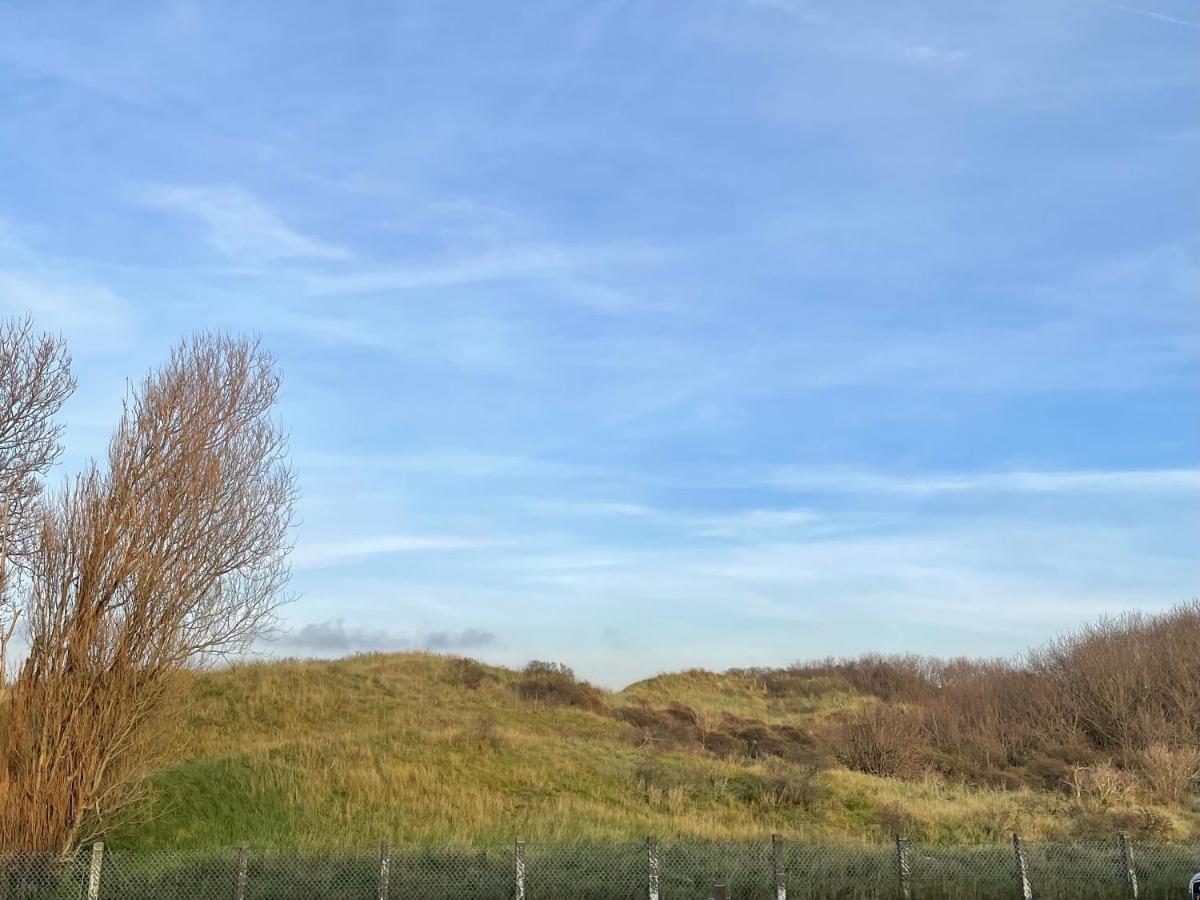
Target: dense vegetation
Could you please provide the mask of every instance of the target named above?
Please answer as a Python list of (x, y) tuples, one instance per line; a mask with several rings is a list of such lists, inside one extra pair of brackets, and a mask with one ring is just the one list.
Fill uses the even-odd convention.
[(398, 844), (505, 842), (518, 833), (533, 842), (633, 840), (651, 833), (665, 839), (738, 840), (780, 831), (792, 839), (883, 838), (902, 831), (918, 841), (998, 841), (1016, 829), (1031, 839), (1106, 837), (1121, 829), (1143, 838), (1176, 839), (1200, 834), (1196, 748), (1200, 743), (1200, 606), (1193, 604), (1161, 616), (1133, 615), (1100, 623), (1009, 663), (867, 657), (773, 670), (693, 671), (653, 678), (612, 693), (578, 681), (566, 667), (536, 662), (520, 673), (458, 658), (419, 654), (363, 655), (337, 661), (286, 661), (239, 666), (192, 676), (177, 760), (151, 774), (144, 803), (109, 834), (115, 847), (186, 846), (367, 847), (384, 838)]

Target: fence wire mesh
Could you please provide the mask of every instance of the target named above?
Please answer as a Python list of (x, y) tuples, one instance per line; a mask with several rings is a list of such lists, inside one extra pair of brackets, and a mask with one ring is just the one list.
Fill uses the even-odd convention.
[[(901, 867), (898, 845), (770, 843), (682, 843), (648, 843), (490, 845), (470, 848), (384, 848), (361, 852), (303, 853), (234, 848), (223, 852), (83, 850), (66, 858), (33, 854), (0, 854), (0, 899), (10, 900), (402, 900), (703, 900), (723, 885), (730, 900), (993, 900), (1023, 897), (1014, 845), (950, 846), (907, 844), (907, 867)], [(1200, 870), (1200, 844), (1129, 843), (1025, 843), (1023, 850), (1032, 896), (1041, 900), (1128, 900), (1136, 895), (1140, 900), (1183, 900), (1191, 876)]]

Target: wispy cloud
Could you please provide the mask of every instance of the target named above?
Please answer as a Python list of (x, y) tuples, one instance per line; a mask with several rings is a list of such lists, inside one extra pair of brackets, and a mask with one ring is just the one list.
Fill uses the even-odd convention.
[(85, 273), (73, 271), (71, 266), (53, 257), (44, 256), (28, 243), (14, 223), (0, 216), (0, 315), (31, 316), (38, 328), (63, 334), (77, 352), (83, 349), (114, 350), (124, 348), (132, 338), (134, 315), (131, 303), (107, 284)]
[(866, 25), (848, 18), (839, 18), (816, 8), (814, 4), (800, 0), (743, 0), (748, 7), (783, 13), (793, 21), (812, 28), (820, 35), (823, 45), (834, 52), (886, 62), (898, 62), (929, 65), (945, 65), (959, 63), (973, 55), (966, 48), (942, 46), (929, 41), (904, 37), (883, 29), (877, 24)]
[(971, 51), (962, 47), (939, 46), (925, 41), (898, 37), (894, 35), (876, 32), (846, 34), (830, 41), (830, 48), (839, 52), (882, 62), (901, 63), (925, 66), (947, 66), (962, 63), (971, 57)]
[(521, 500), (519, 504), (540, 513), (557, 514), (569, 516), (586, 516), (647, 517), (661, 515), (661, 511), (643, 504), (605, 500), (578, 500), (566, 498), (551, 498), (535, 497)]
[(745, 4), (749, 7), (777, 11), (811, 25), (826, 25), (832, 21), (829, 15), (814, 9), (812, 4), (803, 0), (745, 0)]
[(347, 627), (343, 618), (305, 625), (279, 641), (282, 647), (311, 651), (322, 654), (341, 654), (373, 650), (395, 650), (422, 649), (435, 651), (482, 648), (495, 643), (496, 635), (488, 630), (468, 628), (457, 631), (434, 631), (413, 635), (398, 634), (382, 629)]
[(527, 498), (520, 505), (541, 513), (575, 519), (599, 519), (613, 518), (631, 520), (647, 527), (665, 529), (679, 536), (692, 536), (728, 538), (760, 537), (767, 532), (776, 532), (811, 525), (820, 521), (822, 517), (812, 510), (793, 508), (761, 508), (739, 509), (718, 513), (690, 512), (685, 510), (663, 509), (640, 503), (584, 499)]
[(491, 479), (509, 477), (559, 480), (564, 478), (602, 475), (601, 470), (580, 464), (542, 457), (500, 453), (466, 452), (449, 446), (418, 453), (389, 453), (365, 454), (310, 452), (297, 455), (296, 462), (303, 469), (307, 468), (340, 471), (396, 471)]
[(1191, 20), (1150, 9), (1113, 2), (1109, 0), (1093, 0), (1098, 4), (1118, 11), (1153, 19), (1170, 24), (1178, 25), (1194, 29), (1200, 29), (1200, 21)]
[(349, 540), (298, 545), (292, 555), (293, 566), (297, 569), (317, 569), (359, 562), (371, 557), (409, 553), (468, 550), (497, 545), (495, 540), (453, 536), (431, 535), (389, 534)]
[(797, 528), (814, 524), (822, 520), (820, 515), (809, 509), (748, 509), (720, 515), (696, 517), (695, 522), (701, 534), (713, 537), (761, 537), (763, 533)]
[(263, 202), (241, 188), (221, 186), (150, 185), (139, 191), (139, 198), (148, 205), (182, 213), (199, 220), (208, 229), (208, 241), (216, 250), (233, 259), (249, 262), (267, 262), (295, 258), (342, 260), (350, 258), (350, 252), (344, 248), (301, 234), (291, 227)]
[(1200, 469), (1028, 471), (899, 475), (857, 470), (813, 470), (796, 467), (788, 467), (780, 470), (772, 480), (776, 485), (793, 490), (838, 493), (888, 494), (924, 496), (964, 493), (1188, 493), (1200, 491)]
[(970, 51), (962, 48), (951, 48), (937, 47), (922, 43), (895, 41), (886, 41), (883, 46), (898, 58), (918, 63), (947, 64), (957, 63), (968, 59), (971, 55)]
[(498, 243), (529, 231), (530, 225), (522, 216), (512, 210), (466, 197), (429, 200), (384, 225), (390, 230), (417, 236), (432, 234), (455, 243), (470, 242)]
[(416, 315), (397, 321), (385, 313), (377, 322), (366, 322), (344, 317), (301, 315), (288, 315), (277, 322), (276, 327), (287, 328), (320, 343), (350, 345), (372, 349), (440, 365), (448, 364), (462, 370), (493, 371), (518, 367), (526, 360), (519, 350), (519, 331), (503, 317), (490, 315), (434, 316)]
[(410, 266), (342, 274), (312, 275), (309, 280), (310, 291), (318, 295), (357, 294), (454, 286), (535, 278), (550, 278), (612, 266), (651, 262), (662, 257), (662, 250), (638, 243), (597, 246), (541, 243), (486, 250), (477, 254), (431, 263), (415, 263)]
[(30, 315), (40, 329), (61, 333), (68, 338), (73, 349), (117, 350), (127, 345), (133, 333), (133, 314), (129, 303), (106, 285), (83, 278), (37, 270), (0, 268), (0, 311), (9, 315), (21, 316)]

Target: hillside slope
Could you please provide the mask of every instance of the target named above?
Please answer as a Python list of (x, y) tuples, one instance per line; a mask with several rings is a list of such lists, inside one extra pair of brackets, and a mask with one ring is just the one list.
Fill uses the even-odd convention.
[(1186, 804), (1164, 806), (1025, 788), (970, 787), (928, 775), (908, 781), (851, 772), (837, 765), (810, 735), (848, 710), (879, 702), (863, 694), (792, 675), (784, 686), (758, 672), (690, 672), (649, 679), (614, 694), (579, 684), (552, 668), (532, 676), (449, 657), (408, 653), (319, 661), (259, 663), (191, 676), (178, 732), (180, 753), (150, 776), (145, 800), (128, 820), (115, 824), (108, 840), (117, 847), (213, 847), (247, 843), (262, 847), (367, 847), (385, 839), (397, 844), (504, 842), (519, 834), (532, 842), (633, 840), (649, 835), (712, 840), (758, 837), (777, 830), (795, 839), (880, 839), (899, 831), (927, 840), (1001, 840), (1016, 829), (1031, 838), (1065, 837), (1144, 827), (1160, 837), (1200, 834), (1200, 813)]

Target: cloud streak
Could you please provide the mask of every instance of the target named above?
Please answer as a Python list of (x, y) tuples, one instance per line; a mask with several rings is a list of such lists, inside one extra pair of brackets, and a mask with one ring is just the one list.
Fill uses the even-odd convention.
[(351, 273), (314, 275), (309, 278), (309, 290), (316, 295), (362, 294), (446, 287), (539, 278), (556, 278), (579, 272), (613, 266), (649, 263), (663, 256), (657, 248), (639, 244), (589, 246), (552, 243), (539, 243), (506, 247), (436, 262)]
[(856, 470), (811, 470), (790, 466), (779, 471), (773, 481), (777, 485), (791, 490), (831, 493), (880, 494), (919, 496), (977, 493), (1107, 494), (1120, 493), (1190, 494), (1200, 491), (1200, 469), (1022, 471), (969, 473), (942, 473), (906, 476)]
[(432, 535), (389, 534), (349, 540), (320, 543), (302, 544), (296, 548), (292, 555), (293, 567), (298, 570), (320, 569), (360, 562), (373, 557), (410, 553), (453, 551), (476, 549), (497, 545), (494, 540), (452, 536)]
[(1194, 29), (1200, 29), (1200, 22), (1167, 14), (1154, 10), (1117, 3), (1110, 0), (1096, 0), (1099, 4), (1118, 11), (1153, 19), (1170, 24), (1179, 25)]
[(82, 278), (54, 274), (44, 270), (0, 269), (0, 314), (32, 317), (38, 327), (66, 334), (74, 349), (93, 348), (111, 351), (126, 346), (133, 336), (134, 317), (129, 303), (105, 284)]
[(352, 256), (348, 250), (304, 235), (294, 230), (271, 209), (251, 194), (239, 188), (222, 186), (153, 185), (143, 189), (138, 196), (147, 205), (180, 213), (200, 221), (207, 228), (209, 244), (220, 253), (236, 260), (259, 263), (302, 258), (324, 260), (345, 260)]

